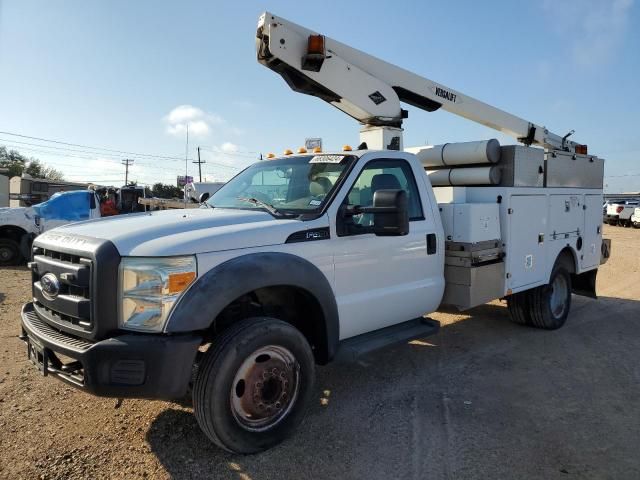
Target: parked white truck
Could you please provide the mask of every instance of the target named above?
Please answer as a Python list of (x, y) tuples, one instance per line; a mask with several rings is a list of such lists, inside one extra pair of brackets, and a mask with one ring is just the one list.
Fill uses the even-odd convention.
[(31, 243), (36, 236), (45, 231), (72, 222), (91, 219), (100, 217), (99, 200), (93, 190), (75, 190), (55, 193), (49, 200), (30, 207), (14, 207), (0, 208), (0, 266), (14, 265), (31, 257)]
[[(326, 100), (364, 123), (360, 147), (354, 151), (302, 153), (255, 163), (223, 186), (199, 209), (157, 212), (70, 225), (47, 232), (36, 239), (33, 249), (33, 299), (22, 310), (22, 337), (27, 343), (28, 356), (44, 375), (52, 375), (93, 394), (112, 397), (181, 398), (191, 386), (195, 415), (204, 433), (219, 446), (233, 452), (250, 453), (269, 448), (294, 432), (314, 394), (315, 367), (339, 358), (353, 358), (382, 346), (436, 333), (439, 324), (423, 316), (446, 302), (464, 310), (497, 298), (506, 298), (514, 322), (544, 329), (561, 328), (569, 315), (572, 292), (595, 297), (596, 271), (610, 249), (602, 237), (602, 160), (586, 153), (586, 148), (539, 127), (266, 12), (259, 20), (256, 42), (259, 62), (281, 74), (294, 89)], [(500, 146), (495, 140), (402, 150), (402, 101), (427, 110), (444, 109), (512, 134), (527, 146)]]
[(634, 211), (631, 217), (631, 222), (634, 228), (640, 228), (640, 207), (635, 207)]
[(110, 212), (101, 212), (101, 197), (94, 189), (84, 190), (71, 190), (54, 193), (48, 200), (29, 207), (18, 207), (0, 208), (0, 266), (15, 265), (31, 258), (31, 248), (33, 240), (41, 233), (66, 224), (87, 220), (100, 218), (105, 215), (125, 214), (143, 211), (143, 207), (138, 203), (138, 199), (144, 197), (144, 189), (135, 185), (128, 185), (122, 187), (112, 194), (114, 203)]
[(606, 206), (606, 221), (611, 225), (615, 225), (628, 227), (632, 226), (633, 222), (632, 217), (636, 208), (640, 202), (636, 199), (624, 199), (611, 203)]

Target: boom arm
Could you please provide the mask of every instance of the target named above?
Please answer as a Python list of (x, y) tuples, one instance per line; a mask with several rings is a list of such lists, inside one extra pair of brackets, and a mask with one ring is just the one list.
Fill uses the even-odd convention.
[(434, 111), (440, 108), (509, 135), (528, 145), (536, 144), (552, 150), (558, 149), (574, 152), (583, 146), (550, 132), (545, 127), (537, 125), (430, 80), (391, 64), (270, 13), (266, 12), (259, 18), (256, 42), (258, 62), (280, 74), (294, 91), (315, 96), (331, 104), (365, 125), (372, 127), (388, 127), (399, 130), (408, 113), (401, 108), (401, 101), (427, 111)]

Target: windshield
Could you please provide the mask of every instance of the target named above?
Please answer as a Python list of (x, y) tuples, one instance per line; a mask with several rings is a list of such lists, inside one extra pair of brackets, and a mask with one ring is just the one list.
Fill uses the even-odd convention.
[(312, 213), (320, 210), (323, 206), (338, 182), (346, 172), (354, 157), (343, 155), (310, 155), (267, 160), (254, 164), (236, 176), (211, 196), (207, 202), (209, 206), (218, 208), (269, 209), (269, 207), (283, 213)]

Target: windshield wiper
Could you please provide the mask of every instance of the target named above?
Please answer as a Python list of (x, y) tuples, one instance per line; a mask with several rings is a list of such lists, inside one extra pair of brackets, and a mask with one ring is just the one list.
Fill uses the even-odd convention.
[(247, 202), (263, 208), (269, 213), (276, 218), (292, 218), (297, 216), (297, 215), (285, 213), (277, 209), (277, 208), (270, 204), (254, 197), (237, 197), (238, 200)]

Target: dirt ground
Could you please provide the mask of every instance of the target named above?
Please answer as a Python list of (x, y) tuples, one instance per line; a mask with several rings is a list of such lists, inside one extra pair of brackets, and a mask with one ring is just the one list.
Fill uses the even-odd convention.
[(0, 478), (203, 478), (253, 480), (280, 478), (421, 478), (539, 478), (640, 479), (640, 230), (605, 226), (605, 235), (613, 240), (613, 257), (600, 271), (598, 281), (599, 301), (574, 296), (573, 310), (565, 328), (551, 333), (511, 324), (504, 303), (495, 302), (465, 314), (439, 313), (432, 316), (444, 325), (438, 336), (384, 350), (356, 364), (336, 364), (318, 369), (317, 399), (297, 435), (263, 455), (232, 456), (212, 446), (200, 431), (188, 405), (127, 399), (118, 409), (114, 400), (95, 398), (71, 388), (54, 379), (41, 377), (27, 360), (24, 344), (18, 340), (20, 306), (31, 297), (27, 268), (0, 268)]

